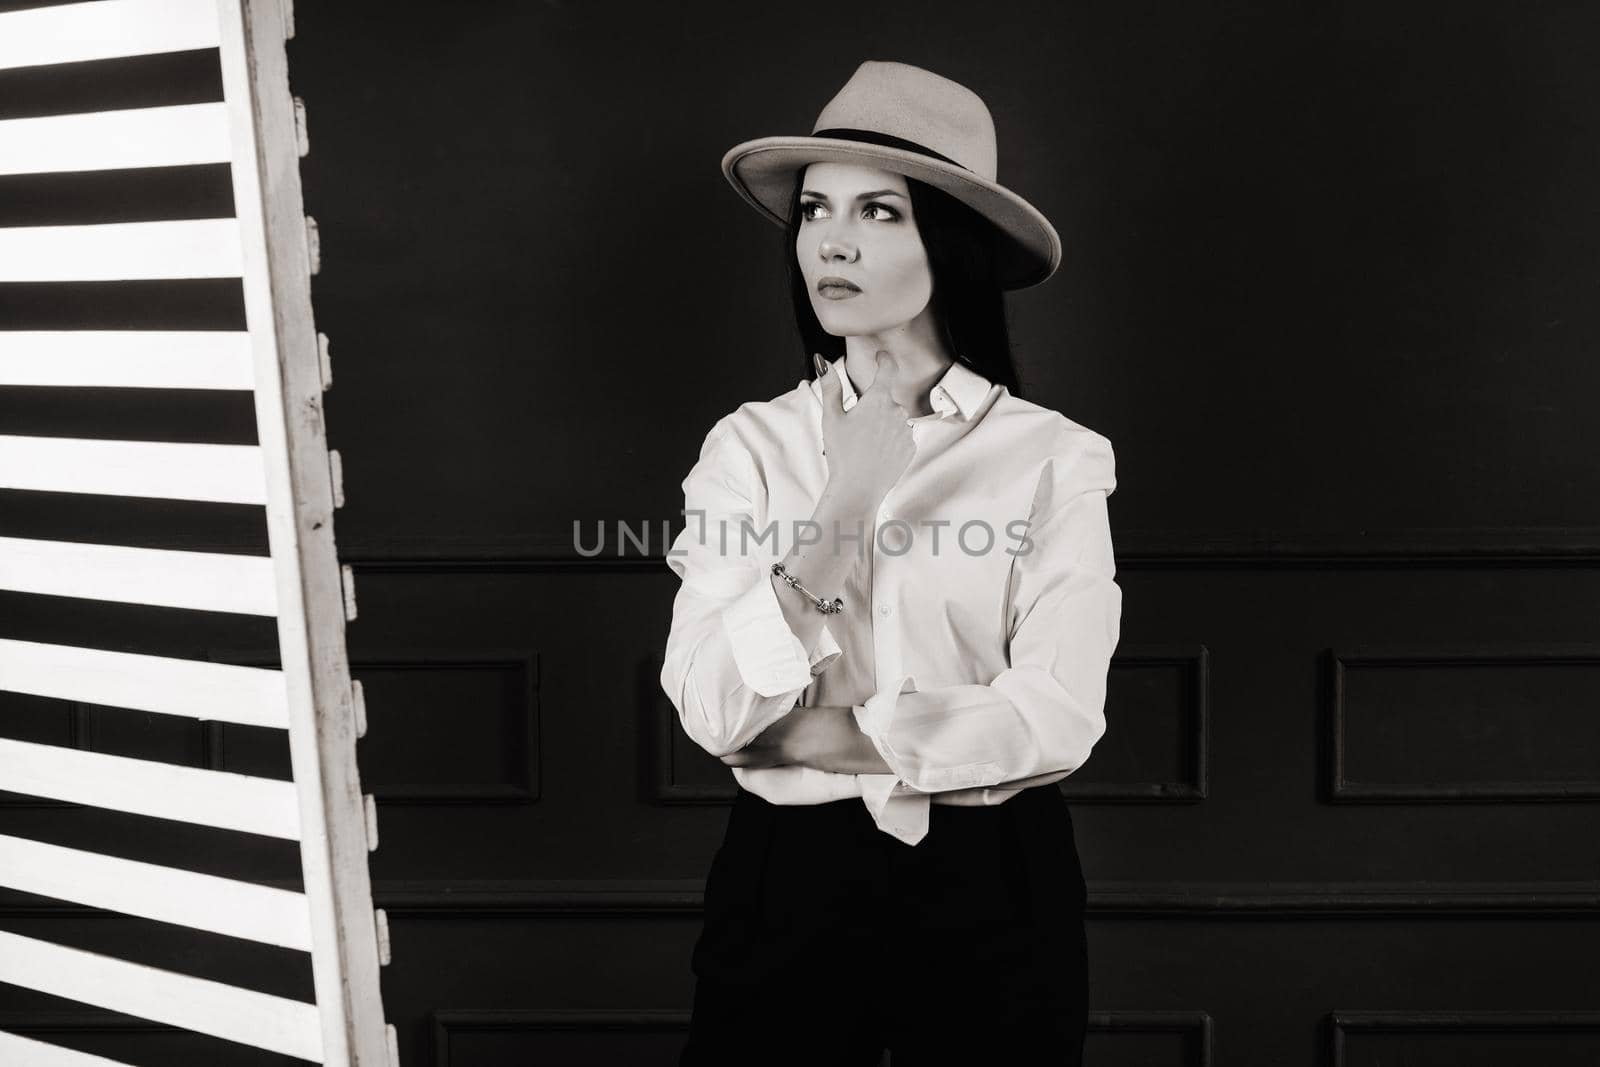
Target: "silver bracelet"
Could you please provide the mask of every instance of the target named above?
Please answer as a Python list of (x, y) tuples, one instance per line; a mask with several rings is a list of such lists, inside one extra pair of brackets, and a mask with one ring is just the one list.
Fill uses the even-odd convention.
[(772, 573), (778, 576), (791, 587), (796, 589), (813, 601), (818, 610), (825, 614), (833, 614), (841, 612), (843, 608), (842, 599), (836, 597), (832, 602), (825, 601), (812, 593), (799, 583), (798, 579), (788, 573), (781, 562), (772, 564)]

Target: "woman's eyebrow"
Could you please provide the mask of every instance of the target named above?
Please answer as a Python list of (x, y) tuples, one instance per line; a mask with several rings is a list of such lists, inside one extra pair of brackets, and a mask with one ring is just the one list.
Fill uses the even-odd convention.
[[(881, 189), (858, 194), (855, 199), (859, 201), (880, 197), (893, 196), (903, 198), (903, 194), (891, 189)], [(803, 190), (802, 195), (812, 196), (825, 201), (830, 200), (826, 195), (810, 190)]]

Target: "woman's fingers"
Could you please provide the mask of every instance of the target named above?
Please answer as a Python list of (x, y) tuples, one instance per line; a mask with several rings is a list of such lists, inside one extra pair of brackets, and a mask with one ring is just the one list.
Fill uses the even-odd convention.
[(821, 386), (823, 409), (824, 433), (824, 444), (821, 450), (823, 456), (827, 456), (826, 441), (828, 435), (827, 427), (842, 405), (842, 387), (838, 382), (839, 375), (832, 373), (832, 366), (817, 353), (813, 353), (813, 359), (819, 370), (819, 379)]
[(879, 398), (885, 398), (889, 403), (893, 404), (892, 393), (898, 374), (898, 366), (889, 351), (880, 349), (876, 353), (876, 370), (873, 380), (859, 396), (858, 401), (871, 401), (875, 403), (884, 403)]
[(828, 403), (825, 407), (825, 413), (835, 412), (839, 410), (842, 403), (842, 387), (839, 374), (833, 373), (831, 364), (824, 363), (826, 370), (820, 379), (824, 398)]
[(779, 757), (776, 752), (766, 749), (747, 749), (742, 750), (719, 757), (725, 765), (738, 767), (759, 768), (777, 766)]

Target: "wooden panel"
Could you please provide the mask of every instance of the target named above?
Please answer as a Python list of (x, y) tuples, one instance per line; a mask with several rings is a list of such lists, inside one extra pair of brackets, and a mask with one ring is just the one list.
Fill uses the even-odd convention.
[[(541, 798), (539, 655), (535, 651), (482, 647), (466, 656), (446, 649), (363, 653), (351, 662), (353, 677), (364, 686), (364, 704), (377, 710), (384, 723), (405, 723), (403, 730), (380, 727), (364, 736), (361, 743), (362, 785), (382, 806), (448, 804), (532, 804)], [(274, 738), (251, 731), (222, 731), (219, 738), (220, 765), (249, 774), (288, 775), (287, 757)], [(276, 666), (277, 656), (264, 650), (212, 647), (208, 656), (225, 663)]]
[(277, 591), (270, 557), (155, 549), (0, 537), (0, 590), (204, 610), (270, 616), (277, 612)]
[[(1576, 626), (1600, 599), (1600, 571), (1523, 567), (1488, 584), (1439, 568), (1417, 571), (1202, 568), (1127, 575), (1130, 610), (1121, 657), (1204, 640), (1211, 670), (1211, 715), (1210, 791), (1204, 802), (1160, 804), (1160, 819), (1143, 804), (1069, 801), (1094, 905), (1125, 913), (1425, 913), (1431, 905), (1450, 911), (1570, 913), (1600, 898), (1600, 886), (1574, 884), (1592, 877), (1593, 806), (1587, 803), (1440, 805), (1397, 821), (1381, 810), (1352, 811), (1321, 796), (1327, 730), (1320, 713), (1324, 648), (1373, 633), (1372, 603), (1388, 604), (1382, 632), (1513, 638), (1527, 622), (1517, 605), (1539, 604), (1550, 631)], [(520, 640), (538, 648), (544, 668), (540, 686), (546, 753), (604, 752), (610, 768), (600, 780), (626, 783), (623, 790), (598, 788), (590, 818), (580, 824), (562, 817), (562, 805), (534, 804), (525, 814), (505, 812), (511, 838), (536, 837), (545, 843), (538, 855), (434, 828), (414, 812), (394, 809), (440, 857), (438, 869), (472, 870), (491, 878), (702, 877), (723, 830), (725, 794), (682, 805), (680, 791), (732, 777), (712, 759), (704, 780), (693, 773), (691, 742), (666, 779), (652, 742), (675, 737), (653, 663), (671, 602), (651, 587), (656, 578), (607, 565), (495, 568), (462, 561), (419, 569), (360, 566), (366, 622), (352, 654), (357, 664), (383, 660), (391, 648), (430, 658), (439, 634), (422, 619), (454, 618), (449, 644), (465, 657)], [(1111, 726), (1096, 760), (1137, 738), (1133, 765), (1152, 764), (1162, 741), (1176, 739), (1185, 668), (1113, 665), (1110, 699), (1115, 708), (1129, 708), (1119, 684), (1153, 682), (1134, 703), (1159, 718), (1152, 736), (1130, 723)], [(547, 798), (564, 791), (565, 759), (547, 757)], [(632, 709), (604, 719), (550, 710), (597, 706)], [(368, 691), (374, 729), (361, 744), (368, 759), (385, 705)], [(1215, 606), (1232, 595), (1252, 609), (1219, 615)], [(422, 758), (405, 739), (390, 739), (410, 760)], [(365, 774), (382, 773), (382, 763), (366, 762)], [(603, 629), (607, 640), (597, 649), (590, 638)]]
[(28, 436), (0, 435), (0, 488), (261, 505), (265, 503), (265, 481), (259, 446), (247, 445), (100, 440)]
[(303, 951), (311, 951), (308, 901), (298, 892), (0, 834), (0, 879), (7, 887), (52, 898)]
[(92, 60), (218, 47), (218, 24), (214, 0), (96, 0), (84, 3), (60, 5), (0, 14), (0, 69)]
[(1335, 1067), (1378, 1067), (1400, 1063), (1408, 1067), (1498, 1067), (1505, 1064), (1537, 1064), (1541, 1067), (1590, 1067), (1600, 1061), (1600, 1013), (1590, 1011), (1334, 1012), (1331, 1017), (1332, 1053), (1329, 1062)]
[(618, 1066), (674, 1063), (688, 1034), (689, 1013), (670, 1010), (590, 1010), (467, 1009), (432, 1012), (435, 1067), (508, 1067), (513, 1064), (601, 1062)]
[(65, 331), (10, 331), (0, 349), (0, 385), (182, 389), (251, 390), (255, 386), (249, 335), (243, 331), (205, 330), (183, 331), (145, 330), (69, 330)]
[[(1517, 918), (1590, 917), (1600, 911), (1600, 882), (1441, 885), (1437, 883), (1211, 883), (1162, 881), (1110, 882), (1090, 878), (1086, 912), (1095, 919), (1296, 917), (1302, 919), (1434, 916)], [(453, 879), (379, 882), (376, 900), (389, 916), (474, 919), (490, 916), (553, 917), (654, 917), (674, 914), (703, 915), (703, 879), (507, 880)]]
[(1600, 688), (1600, 648), (1590, 645), (1413, 649), (1374, 647), (1331, 652), (1330, 795), (1336, 801), (1478, 802), (1485, 799), (1562, 800), (1600, 797)]
[(231, 156), (225, 106), (219, 102), (143, 108), (0, 121), (0, 175), (158, 167), (226, 162)]
[(478, 654), (464, 656), (438, 652), (413, 657), (361, 655), (351, 664), (378, 725), (362, 742), (363, 784), (383, 805), (472, 803), (529, 804), (539, 801), (541, 790), (539, 655), (483, 648)]
[[(510, 1067), (514, 1064), (596, 1062), (623, 1065), (673, 1063), (687, 1038), (691, 1016), (686, 1011), (622, 1009), (464, 1009), (433, 1012), (434, 1063), (439, 1067)], [(1209, 1067), (1211, 1059), (1211, 1018), (1203, 1011), (1121, 1011), (1090, 1013), (1085, 1044), (1085, 1062), (1112, 1067), (1123, 1064), (1144, 1067)], [(885, 1052), (878, 1064), (893, 1067), (893, 1056)]]
[(239, 227), (235, 219), (202, 219), (67, 226), (0, 227), (0, 282), (106, 281), (240, 277), (242, 270)]
[(1075, 806), (1093, 803), (1194, 803), (1206, 799), (1208, 779), (1209, 697), (1209, 651), (1203, 646), (1165, 646), (1141, 645), (1121, 641), (1112, 660), (1107, 683), (1107, 733), (1096, 744), (1088, 763), (1060, 782), (1061, 791)]
[(1089, 1013), (1083, 1061), (1101, 1067), (1212, 1067), (1212, 1018), (1206, 1011), (1122, 1011)]
[[(1483, 920), (1445, 915), (1404, 923), (1406, 937), (1395, 937), (1396, 923), (1331, 918), (1194, 917), (1180, 921), (1088, 920), (1091, 1010), (1084, 1063), (1094, 1065), (1255, 1064), (1295, 1067), (1329, 1064), (1326, 1019), (1333, 1004), (1414, 1004), (1424, 992), (1430, 1002), (1485, 1005), (1515, 1003), (1572, 1006), (1591, 1012), (1597, 986), (1589, 947), (1600, 923), (1593, 914), (1584, 917)], [(676, 979), (702, 927), (694, 916), (619, 919), (593, 914), (554, 916), (533, 923), (486, 911), (456, 920), (442, 915), (397, 920), (408, 964), (453, 975), (448, 995), (453, 1005), (510, 1008), (497, 1021), (510, 1024), (503, 1040), (485, 1029), (497, 1022), (491, 1012), (435, 1012), (449, 1022), (451, 1055), (431, 1059), (419, 1044), (406, 1061), (470, 1067), (550, 1062), (640, 1062), (605, 1055), (607, 1045), (626, 1049), (630, 1043), (599, 1025), (590, 1027), (595, 1050), (587, 1059), (534, 1056), (552, 1036), (540, 1021), (581, 1021), (586, 1013), (562, 1006), (616, 1009), (591, 1016), (595, 1025), (625, 1019), (629, 1008), (689, 1008), (693, 976)], [(535, 958), (561, 958), (568, 964), (554, 972), (525, 966)], [(1542, 1063), (1540, 1058), (1509, 1056), (1492, 1061), (1498, 1066)], [(1407, 1063), (1390, 1042), (1383, 1063)], [(452, 966), (463, 957), (476, 961), (470, 976)], [(1507, 976), (1515, 976), (1517, 1000), (1508, 991)], [(618, 969), (618, 958), (638, 965)]]
[(10, 791), (143, 815), (297, 841), (300, 833), (300, 814), (293, 783), (7, 739), (0, 739), (0, 779)]
[(322, 1061), (321, 1029), (316, 1005), (122, 960), (0, 930), (0, 981), (146, 1018), (316, 1062)]
[(278, 670), (0, 638), (0, 690), (86, 703), (258, 726), (288, 728), (285, 679)]

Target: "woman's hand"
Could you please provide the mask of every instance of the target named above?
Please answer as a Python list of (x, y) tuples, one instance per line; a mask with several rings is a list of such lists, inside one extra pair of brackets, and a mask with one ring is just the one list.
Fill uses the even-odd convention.
[(849, 413), (843, 412), (841, 373), (815, 355), (822, 375), (823, 403), (822, 433), (829, 476), (829, 490), (863, 502), (873, 511), (903, 474), (915, 453), (915, 443), (908, 421), (914, 413), (891, 398), (898, 367), (886, 349), (877, 351), (877, 372), (870, 386), (859, 396)]
[(869, 739), (859, 730), (850, 707), (824, 705), (813, 707), (797, 707), (764, 731), (742, 749), (719, 758), (728, 766), (756, 768), (801, 764), (828, 771), (853, 774), (893, 773)]

